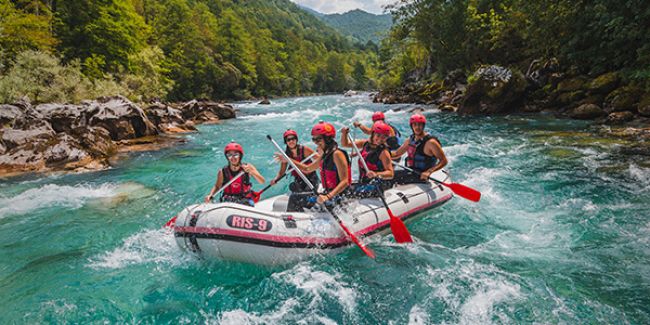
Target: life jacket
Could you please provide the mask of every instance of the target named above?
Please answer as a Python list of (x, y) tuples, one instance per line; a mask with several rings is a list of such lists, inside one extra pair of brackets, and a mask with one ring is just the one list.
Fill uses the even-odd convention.
[[(228, 196), (246, 197), (250, 196), (252, 186), (250, 181), (250, 177), (248, 173), (244, 172), (244, 174), (226, 188), (224, 189), (222, 197), (227, 195)], [(224, 185), (239, 173), (238, 171), (234, 176), (232, 172), (228, 166), (222, 167), (223, 183)]]
[(391, 124), (385, 123), (390, 127), (391, 127), (395, 135), (396, 136), (391, 136), (387, 138), (386, 143), (388, 145), (388, 149), (392, 151), (392, 150), (396, 150), (400, 147), (402, 143), (401, 138), (401, 134), (398, 129)]
[(340, 180), (338, 175), (338, 171), (336, 165), (334, 161), (333, 155), (337, 150), (343, 152), (346, 158), (348, 165), (348, 184), (351, 184), (351, 161), (347, 152), (338, 148), (329, 153), (324, 156), (320, 163), (320, 167), (321, 181), (324, 188), (327, 192), (331, 191), (339, 184)]
[[(369, 170), (376, 172), (381, 172), (385, 170), (385, 166), (383, 164), (380, 158), (381, 153), (388, 148), (383, 145), (373, 148), (371, 148), (369, 142), (365, 142), (362, 148), (360, 153), (367, 165)], [(363, 180), (366, 178), (366, 172), (363, 164), (359, 158), (359, 162), (360, 179)]]
[(433, 156), (426, 155), (424, 152), (425, 144), (431, 139), (435, 139), (440, 145), (440, 141), (435, 137), (431, 135), (427, 134), (421, 139), (417, 141), (415, 139), (415, 135), (410, 135), (410, 142), (407, 151), (406, 166), (420, 172), (426, 171), (437, 164), (437, 158)]
[[(297, 152), (297, 156), (293, 156), (291, 149), (287, 146), (285, 150), (285, 153), (291, 158), (298, 161), (302, 162), (303, 159), (305, 159), (305, 151), (304, 146), (300, 145), (298, 145)], [(298, 173), (294, 170), (291, 174), (297, 180), (301, 180), (301, 179)], [(304, 162), (306, 164), (310, 164), (313, 160), (311, 158)], [(308, 177), (309, 178), (316, 171), (304, 175)]]

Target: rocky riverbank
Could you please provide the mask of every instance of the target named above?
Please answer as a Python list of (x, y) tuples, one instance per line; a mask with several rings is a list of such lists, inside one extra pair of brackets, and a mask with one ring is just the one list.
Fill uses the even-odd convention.
[(119, 153), (142, 150), (152, 150), (184, 141), (174, 134), (196, 131), (195, 124), (216, 122), (223, 119), (235, 118), (235, 111), (232, 106), (215, 102), (194, 100), (184, 103), (176, 104), (156, 102), (147, 104), (143, 108), (122, 96), (113, 96), (83, 102), (79, 105), (63, 104), (42, 104), (34, 106), (26, 101), (0, 106), (0, 176), (9, 176), (29, 172), (70, 171), (75, 172), (106, 169)]
[(412, 82), (403, 87), (379, 92), (374, 98), (374, 102), (387, 103), (413, 103), (426, 104), (442, 110), (471, 115), (481, 114), (485, 115), (494, 114), (529, 113), (544, 112), (558, 117), (591, 120), (602, 124), (638, 128), (640, 134), (645, 134), (644, 128), (650, 127), (650, 93), (646, 92), (642, 86), (625, 80), (620, 72), (610, 72), (595, 76), (587, 76), (572, 72), (561, 71), (556, 60), (534, 60), (525, 73), (514, 68), (507, 68), (493, 65), (480, 67), (472, 74), (468, 76), (461, 71), (454, 71), (448, 74), (444, 80), (433, 80)]

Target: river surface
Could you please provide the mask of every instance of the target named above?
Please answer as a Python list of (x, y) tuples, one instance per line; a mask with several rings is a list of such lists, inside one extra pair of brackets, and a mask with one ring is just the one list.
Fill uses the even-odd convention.
[[(407, 134), (408, 105), (374, 105), (364, 95), (352, 97), (331, 96), (279, 99), (271, 105), (238, 104), (238, 118), (215, 125), (201, 125), (199, 133), (185, 135), (188, 143), (156, 152), (134, 153), (110, 170), (76, 175), (28, 176), (0, 181), (0, 323), (107, 323), (334, 324), (419, 324), (586, 323), (635, 324), (650, 323), (650, 165), (647, 158), (624, 150), (629, 142), (597, 136), (587, 123), (542, 116), (466, 117), (432, 111), (427, 114), (427, 130), (440, 137), (450, 161), (448, 168), (454, 180), (480, 190), (484, 196), (478, 205), (458, 197), (407, 226), (416, 243), (398, 246), (389, 235), (369, 242), (378, 259), (370, 260), (354, 246), (338, 255), (328, 255), (287, 266), (269, 267), (221, 261), (203, 261), (177, 248), (172, 234), (160, 227), (181, 208), (202, 200), (213, 184), (217, 169), (226, 163), (221, 149), (233, 138), (245, 146), (245, 161), (254, 163), (268, 180), (278, 172), (266, 134), (280, 138), (285, 128), (297, 128), (303, 142), (310, 138), (308, 131), (317, 120), (332, 121), (339, 127), (358, 120), (368, 123), (373, 110), (386, 111), (387, 119)], [(267, 192), (271, 196), (287, 190), (287, 180)]]

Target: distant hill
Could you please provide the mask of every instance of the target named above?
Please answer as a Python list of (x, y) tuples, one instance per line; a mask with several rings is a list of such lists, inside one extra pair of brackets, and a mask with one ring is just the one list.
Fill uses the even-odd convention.
[(392, 25), (392, 17), (388, 14), (377, 15), (357, 9), (341, 14), (324, 14), (305, 7), (299, 6), (306, 11), (317, 17), (333, 28), (337, 29), (340, 33), (353, 38), (353, 40), (364, 43), (370, 40), (378, 44), (381, 39), (388, 33)]

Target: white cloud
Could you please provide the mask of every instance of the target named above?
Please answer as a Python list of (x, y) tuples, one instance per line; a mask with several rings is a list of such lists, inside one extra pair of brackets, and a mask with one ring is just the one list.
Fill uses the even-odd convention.
[(358, 9), (377, 14), (382, 14), (384, 5), (395, 3), (397, 0), (290, 0), (296, 3), (326, 14), (337, 13), (343, 13), (351, 10)]

